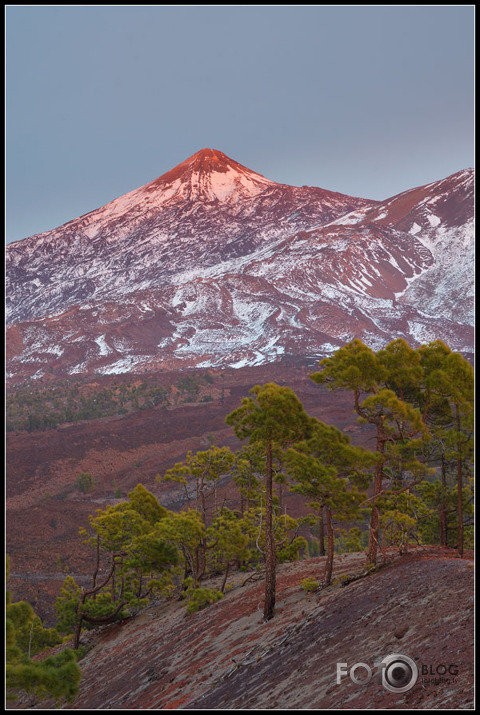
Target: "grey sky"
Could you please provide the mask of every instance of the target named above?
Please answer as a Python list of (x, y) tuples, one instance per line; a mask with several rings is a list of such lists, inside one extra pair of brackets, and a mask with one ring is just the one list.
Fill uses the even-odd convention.
[(399, 6), (6, 6), (6, 240), (11, 241), (54, 228), (152, 180), (204, 147), (214, 148), (272, 180), (295, 185), (311, 185), (366, 198), (382, 199), (474, 165), (474, 5)]

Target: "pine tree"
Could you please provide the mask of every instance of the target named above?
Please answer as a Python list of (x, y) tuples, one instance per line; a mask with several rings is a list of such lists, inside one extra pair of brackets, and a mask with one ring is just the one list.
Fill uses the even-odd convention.
[(265, 471), (265, 454), (261, 445), (257, 444), (251, 444), (243, 447), (235, 453), (235, 463), (233, 471), (233, 481), (240, 493), (240, 512), (243, 514), (249, 510), (252, 506), (256, 506), (260, 504), (261, 496), (260, 488), (262, 476)]
[(195, 588), (197, 587), (205, 572), (205, 553), (208, 548), (206, 528), (201, 515), (194, 508), (178, 513), (170, 512), (166, 517), (156, 524), (155, 534), (180, 551), (183, 557), (184, 573), (184, 580), (191, 577)]
[(266, 574), (265, 579), (264, 620), (270, 620), (274, 613), (276, 586), (276, 550), (273, 526), (273, 484), (274, 478), (273, 455), (275, 446), (285, 447), (294, 441), (304, 439), (309, 436), (312, 420), (305, 411), (299, 399), (290, 388), (279, 386), (274, 383), (268, 383), (262, 386), (258, 385), (251, 389), (252, 397), (244, 398), (240, 407), (228, 415), (226, 419), (227, 424), (233, 426), (236, 434), (241, 439), (248, 439), (251, 445), (257, 443), (263, 446), (266, 458), (265, 471), (265, 546)]
[(375, 456), (359, 447), (355, 447), (350, 444), (349, 438), (333, 426), (329, 426), (316, 420), (313, 426), (313, 436), (308, 440), (288, 450), (287, 457), (287, 469), (294, 482), (290, 490), (304, 494), (309, 500), (308, 504), (314, 508), (321, 519), (325, 513), (328, 546), (323, 583), (328, 586), (331, 581), (334, 553), (334, 539), (333, 518), (343, 521), (351, 521), (358, 516), (358, 510), (366, 495), (357, 487), (365, 486), (369, 477), (368, 472), (375, 460)]
[(209, 540), (213, 545), (209, 553), (209, 566), (215, 571), (222, 571), (224, 576), (220, 591), (224, 593), (228, 576), (232, 569), (250, 561), (252, 557), (252, 545), (254, 534), (254, 524), (241, 513), (232, 511), (224, 507), (215, 517), (207, 531)]
[(213, 512), (216, 507), (216, 491), (219, 481), (232, 470), (235, 460), (233, 452), (227, 447), (213, 447), (207, 450), (194, 453), (189, 451), (185, 460), (176, 464), (165, 472), (163, 480), (160, 476), (160, 481), (174, 481), (184, 485), (187, 503), (189, 507), (193, 500), (188, 488), (189, 481), (193, 481), (195, 486), (195, 508), (201, 516), (204, 523), (207, 524), (207, 501), (210, 496), (214, 496)]
[[(53, 698), (59, 703), (63, 700), (71, 701), (77, 693), (81, 677), (81, 672), (72, 649), (64, 648), (60, 653), (41, 659), (33, 661), (25, 648), (20, 648), (22, 632), (29, 631), (38, 626), (39, 619), (31, 605), (23, 601), (12, 603), (10, 591), (6, 592), (6, 687), (8, 700), (15, 699), (20, 691), (28, 692), (39, 698)], [(7, 556), (7, 582), (9, 560)]]
[[(215, 515), (218, 508), (216, 496), (218, 484), (222, 478), (230, 473), (235, 463), (235, 454), (227, 447), (217, 447), (213, 446), (209, 449), (195, 453), (188, 451), (186, 461), (175, 464), (173, 468), (167, 470), (164, 476), (164, 481), (174, 481), (183, 484), (187, 498), (187, 505), (192, 502), (188, 489), (189, 481), (194, 481), (195, 487), (195, 508), (206, 527), (211, 518), (209, 511)], [(205, 540), (198, 546), (196, 560), (198, 564), (195, 579), (200, 580), (203, 576), (206, 566), (206, 555), (207, 545)], [(209, 498), (213, 496), (213, 505), (207, 506), (207, 502), (212, 500)]]
[[(157, 526), (169, 513), (143, 485), (138, 485), (129, 495), (129, 500), (114, 506), (109, 506), (104, 510), (97, 510), (97, 515), (89, 518), (93, 535), (86, 540), (94, 547), (95, 557), (91, 588), (79, 588), (72, 577), (67, 577), (56, 605), (60, 625), (68, 632), (73, 628), (74, 636), (74, 648), (78, 648), (83, 624), (93, 627), (127, 617), (132, 610), (144, 604), (161, 582), (161, 576), (170, 570), (178, 561), (177, 549), (171, 545), (157, 533)], [(102, 555), (107, 561), (107, 570), (99, 577)], [(82, 529), (81, 534), (88, 536), (87, 530)]]
[[(380, 521), (379, 496), (384, 493), (384, 483), (387, 478), (400, 490), (408, 489), (420, 481), (420, 475), (425, 474), (425, 467), (416, 457), (422, 439), (427, 439), (428, 432), (419, 410), (403, 400), (388, 385), (396, 388), (402, 394), (416, 386), (421, 376), (418, 359), (411, 348), (403, 341), (394, 341), (384, 350), (376, 354), (359, 340), (355, 339), (319, 363), (323, 371), (309, 375), (317, 384), (325, 384), (331, 389), (346, 389), (353, 392), (355, 411), (361, 420), (374, 426), (376, 434), (376, 451), (378, 455), (374, 476), (367, 561), (372, 564), (376, 563), (379, 540)], [(405, 485), (405, 477), (412, 474), (414, 478)]]
[[(420, 349), (425, 371), (425, 390), (424, 394), (425, 410), (432, 424), (431, 428), (442, 448), (442, 468), (450, 461), (454, 462), (457, 494), (457, 545), (458, 555), (462, 558), (464, 549), (464, 520), (463, 509), (465, 480), (473, 474), (473, 428), (474, 410), (473, 406), (474, 384), (474, 373), (471, 364), (458, 353), (452, 352), (442, 343), (438, 342)], [(446, 529), (446, 515), (442, 513), (443, 529)], [(442, 478), (442, 486), (446, 488), (446, 477)]]

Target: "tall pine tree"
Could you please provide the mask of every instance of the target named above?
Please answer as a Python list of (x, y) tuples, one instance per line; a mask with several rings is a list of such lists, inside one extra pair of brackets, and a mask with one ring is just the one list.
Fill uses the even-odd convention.
[(274, 478), (273, 455), (275, 445), (284, 448), (293, 442), (308, 438), (312, 427), (312, 419), (306, 413), (300, 400), (290, 388), (277, 385), (276, 383), (268, 383), (262, 386), (258, 385), (250, 390), (252, 397), (244, 398), (240, 407), (226, 417), (227, 424), (233, 426), (236, 434), (241, 439), (248, 439), (251, 445), (257, 443), (262, 445), (266, 456), (265, 477), (265, 553), (266, 566), (264, 610), (264, 620), (270, 620), (274, 614), (276, 586), (276, 550), (273, 525), (273, 486)]
[[(376, 564), (379, 542), (380, 518), (379, 497), (385, 493), (384, 485), (387, 479), (398, 489), (407, 489), (420, 481), (419, 476), (426, 470), (416, 457), (419, 445), (411, 440), (427, 438), (428, 432), (419, 409), (400, 398), (420, 380), (419, 360), (405, 341), (394, 341), (384, 350), (377, 354), (359, 340), (355, 339), (338, 350), (329, 358), (323, 359), (320, 363), (321, 371), (310, 376), (317, 384), (325, 384), (331, 389), (342, 389), (353, 391), (354, 409), (360, 419), (375, 427), (377, 459), (373, 484), (367, 560), (372, 564)], [(410, 483), (404, 484), (405, 476), (414, 473), (415, 477)], [(394, 386), (400, 394), (394, 391)]]

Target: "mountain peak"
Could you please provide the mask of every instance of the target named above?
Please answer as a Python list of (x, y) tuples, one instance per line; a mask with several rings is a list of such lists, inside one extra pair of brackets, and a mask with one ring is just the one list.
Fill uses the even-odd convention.
[(179, 166), (186, 164), (191, 167), (194, 171), (199, 173), (208, 172), (228, 172), (229, 168), (233, 168), (242, 171), (251, 171), (231, 159), (225, 154), (218, 150), (208, 148), (204, 148), (193, 155)]
[(209, 148), (205, 148), (200, 150), (166, 173), (153, 182), (154, 187), (168, 188), (174, 187), (190, 199), (216, 200), (224, 201), (234, 196), (254, 196), (269, 188), (276, 186), (276, 182), (272, 181), (240, 164), (219, 150)]
[(190, 157), (191, 158), (186, 161), (202, 159), (209, 159), (213, 161), (227, 162), (231, 161), (227, 155), (220, 151), (215, 149), (209, 148), (203, 148)]

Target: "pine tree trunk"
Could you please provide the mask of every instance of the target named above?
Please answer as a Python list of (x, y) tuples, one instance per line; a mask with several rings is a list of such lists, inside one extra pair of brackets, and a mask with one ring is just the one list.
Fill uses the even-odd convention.
[(204, 540), (202, 543), (198, 544), (195, 554), (195, 571), (194, 575), (195, 587), (199, 584), (205, 573), (206, 567), (206, 544)]
[(227, 580), (230, 570), (232, 566), (238, 565), (238, 560), (228, 561), (226, 568), (221, 588), (221, 591), (223, 594), (226, 586)]
[(324, 557), (326, 553), (325, 546), (325, 533), (324, 522), (323, 507), (321, 507), (319, 511), (319, 524), (318, 522), (319, 530), (319, 555)]
[(100, 536), (101, 535), (97, 534), (96, 543), (96, 558), (94, 572), (92, 578), (92, 588), (96, 589), (95, 588), (97, 584), (97, 578), (99, 570), (100, 560)]
[(376, 565), (377, 554), (379, 533), (379, 529), (380, 515), (378, 507), (374, 504), (372, 511), (370, 523), (369, 542), (368, 552), (367, 556), (367, 560), (369, 564)]
[(73, 636), (73, 649), (76, 650), (79, 648), (80, 643), (81, 629), (83, 620), (83, 616), (79, 615), (75, 628)]
[[(445, 548), (448, 545), (447, 540), (447, 511), (445, 503), (441, 503), (439, 510), (439, 516), (440, 538), (440, 545)], [(441, 459), (441, 472), (442, 488), (444, 495), (446, 491), (446, 474), (445, 459), (443, 453)]]
[(75, 650), (79, 648), (80, 642), (81, 631), (83, 620), (83, 607), (87, 596), (86, 592), (83, 592), (80, 597), (76, 610), (77, 616), (77, 622), (76, 622), (73, 634), (73, 647)]
[(240, 491), (240, 512), (242, 515), (244, 514), (246, 510), (245, 507), (245, 499), (241, 490)]
[(463, 476), (460, 439), (460, 418), (458, 404), (456, 407), (457, 444), (457, 508), (458, 530), (458, 544), (457, 548), (458, 552), (458, 556), (462, 558), (464, 553), (463, 534)]
[(327, 536), (327, 543), (328, 547), (327, 552), (327, 558), (325, 567), (324, 584), (326, 586), (330, 585), (333, 570), (334, 548), (334, 534), (332, 520), (332, 513), (329, 507), (325, 506)]
[(202, 519), (203, 522), (206, 526), (206, 508), (205, 491), (204, 477), (202, 476), (201, 482), (199, 490), (200, 498), (200, 512)]
[(266, 474), (266, 502), (265, 525), (266, 555), (266, 568), (265, 589), (264, 612), (264, 620), (270, 620), (273, 616), (275, 603), (276, 581), (276, 557), (274, 536), (273, 529), (273, 482), (272, 459), (272, 445), (270, 441), (267, 445)]
[[(378, 546), (380, 519), (380, 513), (375, 498), (382, 491), (383, 471), (383, 463), (381, 460), (376, 466), (374, 485), (374, 499), (370, 522), (369, 541), (367, 560), (369, 564), (376, 565)], [(385, 450), (385, 439), (382, 425), (380, 422), (377, 426), (377, 451), (382, 455)]]
[(123, 560), (124, 562), (123, 555), (120, 559), (121, 576), (120, 583), (119, 600), (121, 600), (124, 598), (125, 582), (125, 576), (123, 568)]

